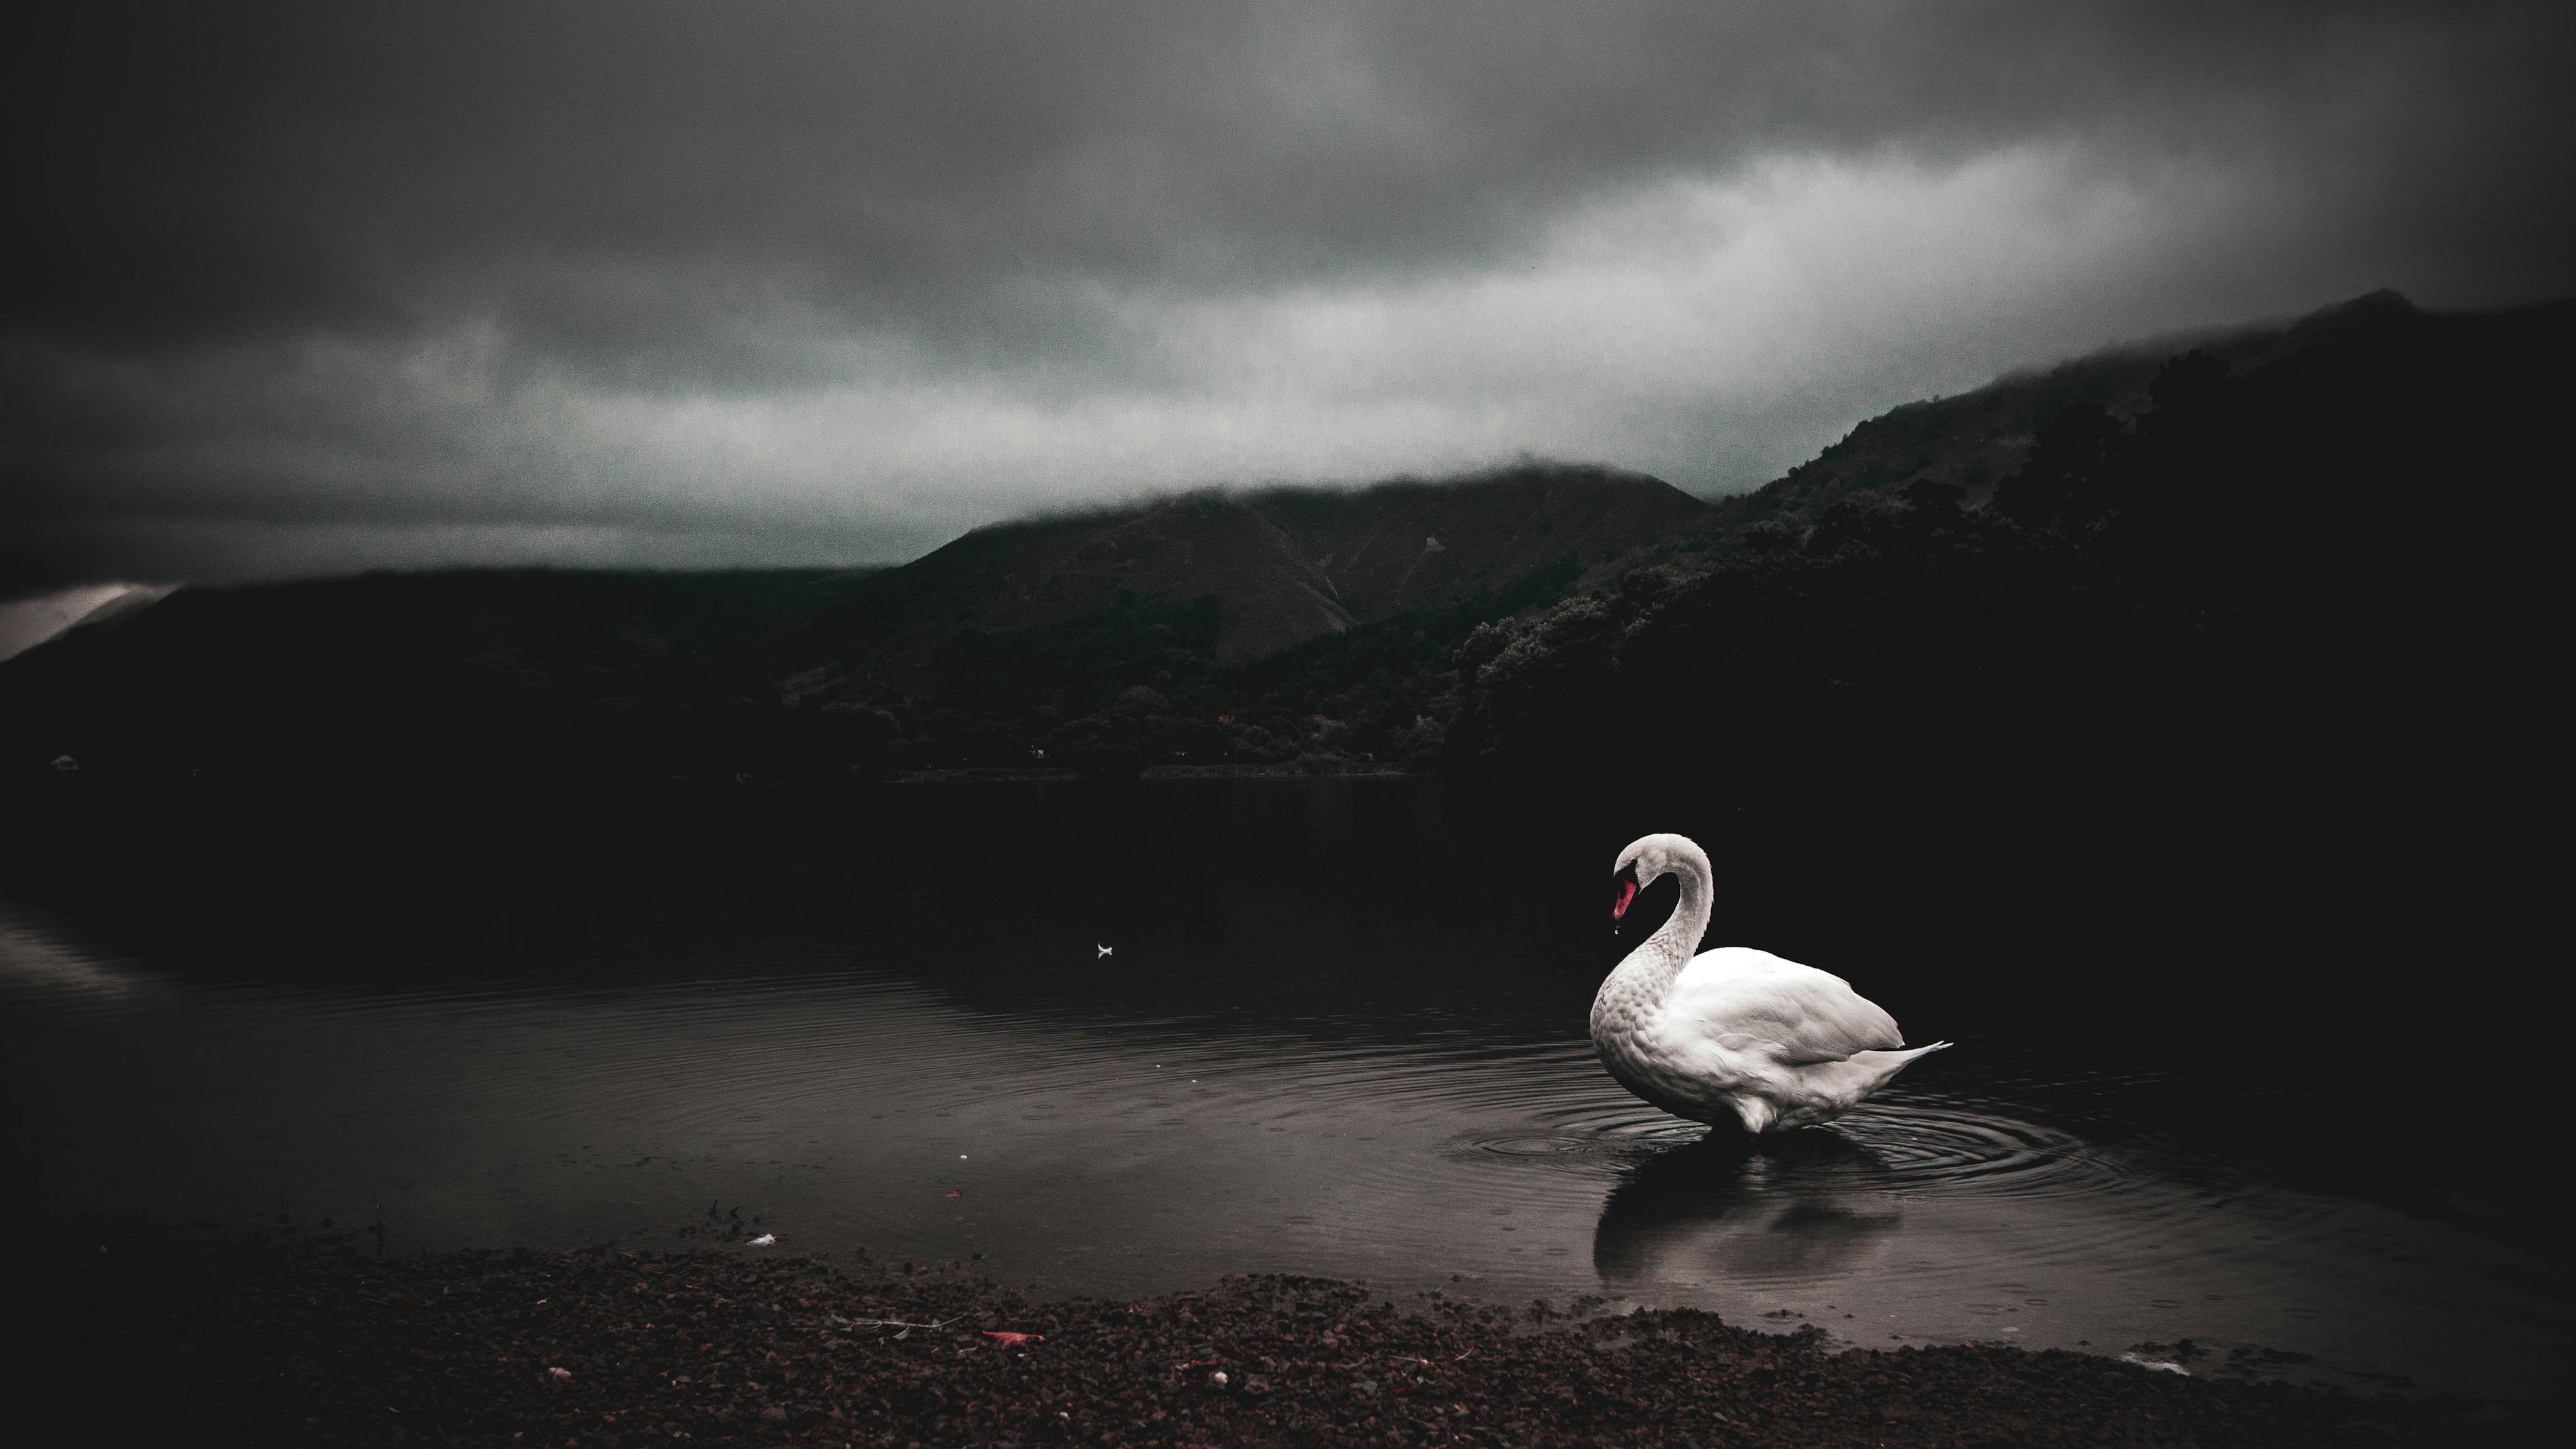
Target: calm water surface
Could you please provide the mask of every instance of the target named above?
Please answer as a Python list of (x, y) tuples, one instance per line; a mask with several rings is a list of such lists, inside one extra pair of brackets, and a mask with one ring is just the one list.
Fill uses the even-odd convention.
[(220, 1222), (385, 1223), (394, 1246), (681, 1245), (713, 1201), (761, 1218), (787, 1249), (962, 1264), (1050, 1292), (1142, 1293), (1276, 1269), (1510, 1302), (1593, 1294), (1878, 1344), (1994, 1340), (2119, 1352), (2146, 1341), (2260, 1346), (2314, 1357), (2306, 1372), (2367, 1388), (2394, 1374), (2429, 1388), (2524, 1395), (2564, 1388), (2575, 1296), (2564, 1250), (2511, 1196), (2428, 1192), (2423, 1154), (2316, 1172), (2285, 1146), (2324, 1105), (2261, 1078), (2212, 1084), (2209, 1064), (2104, 1027), (2099, 994), (2037, 990), (1967, 947), (1930, 948), (1976, 908), (1783, 938), (1781, 920), (1825, 908), (1766, 888), (1803, 874), (1795, 861), (1720, 869), (1768, 904), (1720, 910), (1711, 937), (1800, 953), (1891, 1005), (1914, 1037), (1959, 1041), (1850, 1118), (1746, 1150), (1629, 1099), (1591, 1060), (1583, 1007), (1617, 954), (1599, 878), (1630, 833), (1742, 823), (1651, 820), (1537, 849), (1413, 781), (1244, 782), (1097, 791), (1068, 787), (889, 787), (819, 834), (755, 817), (524, 831), (478, 849), (384, 847), (385, 868), (353, 873), (345, 837), (254, 863), (140, 849), (111, 889), (28, 887), (0, 900), (0, 1021), (8, 1158), (48, 1214), (103, 1208)]

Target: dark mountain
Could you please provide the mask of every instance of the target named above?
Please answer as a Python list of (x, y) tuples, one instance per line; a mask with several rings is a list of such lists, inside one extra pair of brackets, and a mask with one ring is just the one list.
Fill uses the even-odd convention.
[[(151, 607), (77, 629), (1, 667), (0, 746), (22, 776), (67, 753), (90, 777), (142, 773), (804, 776), (902, 765), (1030, 765), (1053, 741), (1081, 762), (1133, 769), (1150, 759), (1294, 759), (1322, 739), (1368, 754), (1416, 725), (1444, 689), (1455, 644), (1475, 624), (1561, 595), (1584, 564), (1636, 547), (1706, 506), (1654, 479), (1596, 469), (1532, 466), (1444, 482), (1194, 496), (982, 529), (910, 565), (880, 572), (765, 571), (690, 573), (472, 571), (179, 592)], [(1437, 729), (1407, 745), (1415, 755), (1437, 746)]]
[(2295, 320), (2181, 334), (2127, 344), (2043, 369), (2012, 373), (1968, 393), (1905, 404), (1861, 423), (1825, 451), (1759, 490), (1718, 500), (1710, 512), (1649, 551), (1647, 558), (1694, 568), (1739, 554), (1747, 529), (1805, 529), (1846, 498), (1895, 494), (1916, 481), (1956, 486), (1971, 507), (1987, 502), (2000, 482), (2024, 467), (2045, 424), (2072, 410), (2097, 408), (2125, 424), (2147, 410), (2157, 374), (2178, 357), (2197, 353), (2234, 376), (2267, 372), (2311, 354), (2347, 355), (2390, 344), (2480, 351), (2480, 333), (2510, 334), (2519, 325), (2506, 316), (2442, 316), (2424, 313), (2394, 291), (2380, 291)]
[(1313, 638), (1495, 590), (1566, 558), (1592, 562), (1624, 553), (1707, 511), (1706, 505), (1657, 479), (1598, 468), (1536, 464), (1441, 482), (1397, 481), (1362, 490), (1283, 488), (1248, 493), (1204, 492), (1122, 508), (1000, 524), (976, 530), (923, 558), (870, 581), (814, 635), (817, 646), (846, 648), (858, 640), (907, 660), (962, 627), (1000, 633), (1056, 626), (1109, 611), (1122, 597), (1179, 602), (1212, 600), (1216, 611), (1213, 658), (1238, 664)]
[[(2382, 293), (2287, 326), (2229, 335), (2172, 354), (2118, 353), (1881, 416), (1791, 475), (1626, 561), (1619, 581), (1530, 616), (1482, 628), (1467, 647), (1466, 747), (1497, 762), (1575, 760), (1621, 736), (1634, 717), (1698, 721), (1703, 759), (1752, 742), (1804, 758), (1821, 748), (1867, 751), (1902, 733), (2019, 764), (2107, 731), (2161, 769), (2193, 738), (2245, 746), (2253, 729), (2304, 736), (2313, 755), (2417, 731), (2406, 754), (2476, 718), (2488, 735), (2529, 725), (2518, 700), (2557, 617), (2566, 448), (2560, 417), (2576, 368), (2576, 302), (2484, 314), (2431, 315)], [(2182, 721), (2215, 711), (2241, 724), (2214, 737)], [(2154, 741), (2136, 737), (2147, 719), (2177, 731)]]

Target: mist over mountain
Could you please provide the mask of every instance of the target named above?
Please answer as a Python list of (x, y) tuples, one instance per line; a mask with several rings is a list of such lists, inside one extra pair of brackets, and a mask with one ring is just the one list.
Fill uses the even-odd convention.
[(10, 771), (34, 779), (67, 754), (89, 778), (177, 774), (536, 778), (833, 779), (907, 769), (1069, 768), (1113, 775), (1166, 765), (1558, 769), (1627, 750), (1639, 720), (1681, 731), (1663, 776), (1723, 777), (1749, 757), (1803, 770), (1848, 768), (1901, 740), (2030, 780), (2040, 761), (2128, 750), (2154, 771), (2244, 769), (2294, 737), (2347, 756), (2447, 734), (2502, 704), (2549, 600), (2532, 548), (2558, 528), (2557, 490), (2542, 484), (2576, 311), (2567, 305), (2445, 316), (2378, 294), (2295, 321), (2134, 345), (1890, 411), (1760, 491), (1708, 505), (1641, 475), (1550, 463), (1355, 490), (1208, 492), (982, 528), (898, 569), (676, 573), (477, 571), (181, 592), (0, 666)]
[(1442, 605), (1502, 585), (1562, 559), (1607, 560), (1707, 511), (1696, 499), (1656, 479), (1597, 468), (1530, 465), (1445, 481), (1402, 480), (1363, 490), (1281, 488), (1252, 492), (1205, 491), (1141, 505), (984, 527), (873, 582), (863, 592), (862, 612), (911, 624), (961, 623), (999, 632), (1058, 624), (1108, 608), (1121, 594), (1217, 602), (1220, 619), (1214, 646), (1217, 659), (1233, 663), (1410, 610)]
[(900, 767), (1034, 766), (1048, 756), (1131, 771), (1153, 762), (1293, 761), (1328, 736), (1334, 761), (1404, 744), (1419, 759), (1435, 754), (1449, 654), (1468, 627), (1562, 593), (1585, 565), (1621, 556), (1707, 508), (1658, 480), (1593, 468), (1531, 465), (1446, 481), (1403, 480), (1366, 489), (1215, 492), (980, 529), (913, 563), (886, 571), (777, 570), (691, 573), (468, 571), (183, 591), (134, 618), (73, 631), (0, 674), (25, 705), (7, 726), (13, 765), (23, 773), (66, 753), (91, 776), (137, 773), (547, 777), (815, 778)]

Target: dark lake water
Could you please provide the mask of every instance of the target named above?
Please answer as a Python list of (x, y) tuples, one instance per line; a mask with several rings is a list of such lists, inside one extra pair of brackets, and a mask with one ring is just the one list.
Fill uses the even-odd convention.
[[(0, 880), (0, 1037), (7, 1159), (40, 1214), (130, 1210), (173, 1222), (385, 1224), (391, 1247), (691, 1245), (678, 1229), (739, 1208), (788, 1250), (950, 1263), (1049, 1292), (1150, 1293), (1246, 1271), (1297, 1271), (1501, 1301), (1600, 1295), (1879, 1345), (1988, 1339), (2112, 1352), (2187, 1337), (2223, 1355), (2246, 1344), (2314, 1358), (2296, 1371), (2348, 1383), (2525, 1395), (2562, 1389), (2576, 1339), (2576, 1279), (2535, 1160), (2564, 1152), (2544, 1128), (2489, 1110), (2477, 1130), (2443, 1134), (2351, 1053), (2392, 1018), (2318, 1007), (2354, 989), (2295, 948), (2286, 916), (2218, 871), (2125, 860), (2115, 892), (2045, 875), (2044, 850), (2008, 863), (1945, 857), (1926, 822), (1891, 820), (1860, 850), (1842, 826), (1766, 807), (1550, 808), (1393, 779), (917, 786), (523, 814), (354, 802), (267, 819), (234, 804), (73, 826)], [(1651, 828), (1692, 832), (1717, 856), (1722, 884), (1709, 944), (1757, 944), (1838, 972), (1895, 1012), (1913, 1039), (1958, 1042), (1841, 1123), (1743, 1149), (1629, 1099), (1592, 1061), (1583, 1013), (1601, 974), (1669, 909), (1669, 882), (1614, 939), (1605, 882), (1615, 848)]]

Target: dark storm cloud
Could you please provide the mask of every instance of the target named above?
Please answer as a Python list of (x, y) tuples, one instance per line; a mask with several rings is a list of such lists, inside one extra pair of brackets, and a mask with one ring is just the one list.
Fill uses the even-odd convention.
[(1567, 6), (617, 5), (59, 9), (14, 38), (9, 83), (40, 199), (0, 289), (0, 403), (11, 514), (99, 568), (119, 531), (184, 537), (186, 520), (311, 534), (207, 562), (211, 569), (303, 568), (325, 535), (366, 563), (591, 530), (641, 560), (913, 549), (998, 510), (1210, 479), (1359, 476), (1536, 450), (1607, 458), (1703, 487), (1753, 484), (1872, 409), (2118, 334), (2300, 308), (2384, 284), (2441, 304), (2496, 302), (2568, 289), (2569, 22), (2553, 7)]

